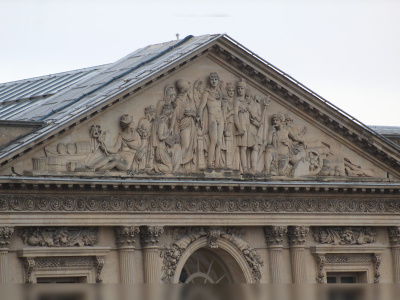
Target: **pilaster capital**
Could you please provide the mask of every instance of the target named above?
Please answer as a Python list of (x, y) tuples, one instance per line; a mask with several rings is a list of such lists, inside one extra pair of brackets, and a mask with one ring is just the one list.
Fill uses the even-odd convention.
[(140, 229), (140, 234), (142, 246), (145, 248), (158, 246), (159, 238), (164, 232), (164, 228), (161, 226), (142, 226)]
[(284, 238), (286, 237), (288, 230), (287, 226), (268, 226), (270, 227), (265, 227), (264, 230), (266, 238), (266, 243), (267, 241), (268, 246), (282, 246), (283, 244)]
[(390, 227), (388, 228), (389, 240), (392, 246), (400, 246), (400, 226), (396, 226), (394, 227)]
[(122, 226), (120, 227), (115, 227), (115, 231), (116, 241), (119, 247), (134, 247), (135, 241), (136, 236), (138, 235), (140, 230), (138, 226)]
[(12, 227), (0, 227), (0, 249), (8, 247), (9, 243), (9, 241), (11, 237), (14, 232), (14, 228)]
[(290, 246), (302, 246), (306, 243), (306, 239), (309, 232), (310, 228), (306, 226), (290, 226), (288, 230), (288, 241)]

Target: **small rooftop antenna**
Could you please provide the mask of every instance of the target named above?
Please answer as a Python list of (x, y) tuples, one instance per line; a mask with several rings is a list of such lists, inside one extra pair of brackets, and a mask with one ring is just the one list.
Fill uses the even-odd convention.
[(181, 40), (179, 38), (179, 33), (176, 33), (177, 41)]

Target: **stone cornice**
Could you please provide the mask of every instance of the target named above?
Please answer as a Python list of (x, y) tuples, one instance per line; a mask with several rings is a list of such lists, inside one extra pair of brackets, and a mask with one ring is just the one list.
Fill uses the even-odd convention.
[(284, 193), (309, 194), (326, 194), (363, 195), (367, 194), (376, 195), (396, 195), (400, 194), (400, 184), (396, 182), (374, 182), (370, 180), (344, 181), (302, 181), (298, 180), (288, 181), (284, 181), (286, 178), (281, 181), (269, 181), (259, 178), (246, 178), (242, 180), (233, 180), (228, 178), (210, 179), (172, 178), (163, 177), (135, 179), (131, 177), (123, 179), (117, 179), (113, 177), (109, 177), (93, 179), (70, 178), (26, 177), (0, 177), (0, 189), (6, 193), (15, 193), (29, 191), (35, 193), (37, 192), (42, 193), (46, 191), (81, 192), (105, 191), (120, 192), (177, 192), (194, 193), (198, 192), (229, 193), (272, 193), (280, 194)]

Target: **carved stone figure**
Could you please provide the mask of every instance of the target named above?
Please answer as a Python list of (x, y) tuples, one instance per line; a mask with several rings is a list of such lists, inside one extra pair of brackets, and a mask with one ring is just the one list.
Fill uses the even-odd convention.
[(225, 118), (225, 122), (226, 126), (225, 127), (224, 134), (226, 146), (226, 151), (225, 164), (227, 169), (232, 169), (234, 165), (234, 157), (235, 153), (234, 136), (235, 129), (234, 120), (234, 106), (235, 88), (232, 83), (227, 83), (226, 86), (227, 99), (223, 103), (223, 107)]
[(202, 116), (204, 107), (207, 106), (208, 114), (208, 132), (209, 136), (208, 155), (207, 168), (211, 169), (216, 168), (221, 168), (221, 148), (223, 140), (223, 136), (225, 120), (224, 112), (222, 106), (223, 101), (227, 98), (222, 92), (218, 73), (212, 72), (209, 77), (209, 86), (203, 94), (202, 99), (197, 112), (197, 119), (201, 124), (201, 116)]
[(100, 148), (106, 153), (106, 157), (98, 161), (93, 165), (89, 167), (95, 170), (106, 171), (115, 168), (121, 171), (125, 171), (130, 170), (137, 171), (139, 167), (139, 162), (135, 158), (136, 153), (141, 147), (141, 139), (138, 133), (135, 129), (134, 125), (133, 117), (127, 114), (121, 115), (120, 123), (121, 131), (114, 146), (112, 147), (108, 147), (104, 144), (100, 144)]
[(156, 109), (156, 117), (158, 117), (161, 115), (163, 106), (166, 104), (176, 105), (175, 104), (175, 99), (177, 94), (174, 86), (172, 85), (167, 85), (164, 90), (164, 95), (163, 99), (158, 101)]
[(258, 133), (260, 128), (262, 124), (261, 117), (262, 112), (261, 111), (261, 106), (259, 102), (259, 98), (254, 96), (251, 91), (247, 89), (245, 93), (245, 98), (249, 103), (248, 108), (250, 120), (248, 138), (247, 146), (250, 151), (250, 165), (250, 173), (254, 174), (257, 172), (258, 154), (260, 146), (262, 142), (259, 137)]
[(234, 102), (234, 122), (237, 130), (235, 136), (236, 134), (236, 144), (239, 148), (239, 154), (240, 168), (243, 173), (248, 173), (247, 154), (248, 141), (248, 137), (250, 129), (250, 116), (249, 112), (248, 107), (250, 103), (245, 97), (246, 86), (246, 82), (241, 79), (237, 85), (237, 94), (236, 98)]
[(178, 94), (175, 101), (175, 108), (172, 120), (171, 129), (180, 136), (180, 143), (182, 154), (182, 168), (184, 173), (191, 173), (196, 171), (195, 166), (195, 152), (197, 144), (195, 120), (196, 112), (196, 108), (193, 98), (189, 95), (190, 87), (190, 83), (183, 79), (176, 80), (176, 86), (178, 90)]
[(285, 175), (288, 167), (291, 155), (290, 146), (292, 141), (290, 140), (305, 144), (304, 139), (299, 136), (295, 134), (285, 126), (284, 121), (284, 116), (280, 113), (272, 115), (272, 123), (273, 127), (270, 133), (268, 140), (265, 156), (265, 167), (267, 175)]
[(179, 144), (180, 137), (170, 129), (170, 126), (174, 112), (173, 108), (171, 104), (164, 104), (161, 115), (155, 121), (153, 125), (152, 134), (153, 135), (152, 144), (155, 152), (154, 165), (154, 171), (157, 173), (175, 173), (179, 172), (182, 161), (182, 152), (181, 147)]
[(137, 150), (135, 157), (135, 161), (139, 162), (139, 170), (144, 170), (145, 168), (152, 169), (154, 152), (149, 142), (150, 136), (151, 135), (153, 122), (155, 118), (156, 110), (154, 106), (147, 106), (145, 109), (145, 117), (141, 118), (138, 124), (137, 131), (141, 138), (141, 145), (139, 150)]
[(374, 228), (370, 227), (314, 227), (313, 229), (314, 235), (314, 239), (318, 242), (323, 244), (340, 245), (361, 245), (375, 242), (375, 238), (376, 234)]
[(30, 227), (28, 228), (23, 228), (19, 233), (19, 235), (22, 239), (24, 243), (33, 246), (46, 246), (50, 247), (71, 246), (91, 246), (97, 244), (98, 240), (98, 228), (70, 227)]

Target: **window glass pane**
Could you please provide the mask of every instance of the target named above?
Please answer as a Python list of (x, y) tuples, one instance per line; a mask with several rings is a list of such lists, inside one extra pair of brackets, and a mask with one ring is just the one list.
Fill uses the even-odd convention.
[(342, 276), (341, 279), (341, 283), (356, 283), (356, 278), (353, 276)]
[(336, 277), (327, 277), (327, 283), (337, 283)]

